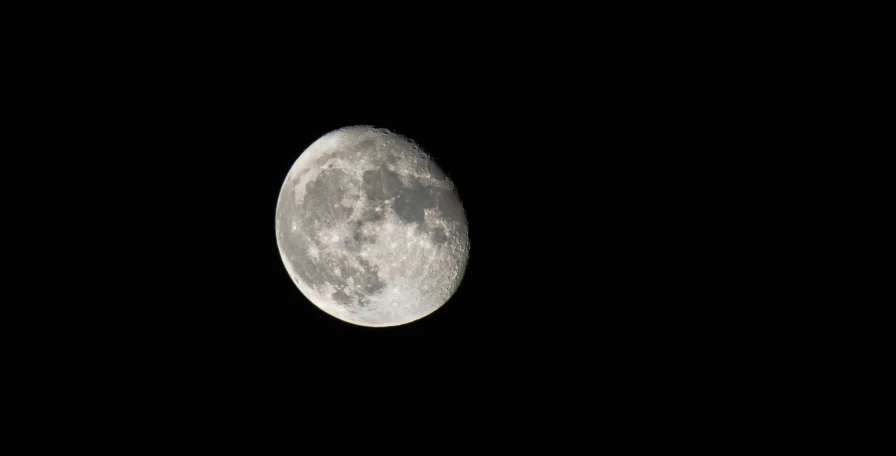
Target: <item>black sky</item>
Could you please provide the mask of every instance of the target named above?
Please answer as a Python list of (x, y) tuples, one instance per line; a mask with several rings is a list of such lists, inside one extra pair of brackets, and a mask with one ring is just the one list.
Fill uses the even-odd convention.
[[(206, 48), (196, 41), (128, 43), (116, 51), (75, 57), (70, 66), (81, 70), (57, 97), (66, 108), (57, 114), (84, 122), (70, 137), (89, 151), (77, 160), (97, 177), (84, 182), (91, 204), (78, 214), (87, 232), (79, 247), (101, 272), (84, 292), (96, 297), (87, 306), (63, 310), (58, 318), (89, 322), (78, 335), (118, 359), (151, 359), (196, 370), (231, 366), (294, 377), (308, 359), (321, 359), (329, 367), (348, 366), (350, 359), (387, 359), (410, 370), (442, 363), (467, 376), (502, 365), (585, 367), (610, 360), (686, 356), (735, 325), (727, 316), (705, 326), (725, 272), (713, 269), (727, 250), (706, 245), (730, 221), (712, 216), (723, 205), (705, 182), (725, 178), (723, 167), (706, 174), (720, 144), (739, 148), (738, 137), (721, 139), (729, 125), (718, 109), (726, 95), (713, 95), (703, 79), (679, 71), (689, 65), (683, 58), (635, 60), (617, 48), (588, 53), (587, 46), (572, 49), (532, 46), (481, 49), (467, 53), (434, 49), (386, 52), (351, 48), (323, 56), (313, 55), (314, 46), (241, 46), (238, 39)], [(274, 233), (274, 215), (281, 183), (300, 152), (322, 135), (340, 127), (365, 124), (389, 129), (413, 139), (432, 155), (455, 183), (467, 213), (471, 245), (469, 265), (456, 295), (438, 311), (410, 325), (382, 329), (359, 327), (332, 318), (308, 302), (290, 280), (280, 260)], [(93, 256), (98, 244), (106, 254)]]
[[(153, 326), (174, 327), (175, 339), (188, 345), (210, 338), (225, 346), (280, 356), (309, 348), (299, 340), (311, 340), (325, 347), (335, 339), (347, 345), (393, 343), (416, 351), (430, 343), (445, 347), (546, 346), (592, 346), (608, 338), (631, 337), (634, 345), (668, 333), (667, 318), (680, 318), (675, 306), (688, 299), (674, 294), (681, 281), (668, 279), (684, 264), (678, 234), (689, 203), (681, 197), (690, 184), (676, 175), (687, 162), (679, 122), (669, 123), (667, 94), (656, 94), (625, 77), (583, 73), (545, 77), (528, 67), (483, 69), (455, 77), (434, 66), (403, 75), (361, 65), (305, 78), (315, 68), (299, 64), (285, 68), (236, 65), (221, 73), (203, 67), (197, 75), (126, 94), (123, 103), (148, 107), (134, 122), (147, 141), (136, 146), (145, 153), (135, 165), (148, 186), (137, 189), (154, 210), (131, 214), (157, 238), (149, 242), (145, 269), (154, 272), (151, 292), (164, 302), (150, 305)], [(281, 263), (274, 236), (274, 212), (281, 183), (296, 158), (314, 140), (333, 129), (360, 123), (390, 129), (412, 138), (431, 153), (456, 184), (468, 216), (471, 246), (470, 263), (459, 291), (441, 310), (411, 325), (385, 329), (360, 328), (329, 317), (308, 302), (289, 279)]]
[[(797, 330), (810, 327), (845, 338), (838, 325), (812, 325), (816, 302), (805, 297), (801, 283), (779, 292), (804, 270), (800, 260), (828, 257), (827, 240), (805, 241), (817, 228), (788, 223), (817, 195), (797, 178), (815, 173), (822, 180), (840, 177), (805, 168), (815, 157), (805, 138), (825, 141), (829, 133), (811, 119), (811, 135), (797, 128), (804, 106), (826, 113), (828, 63), (802, 73), (790, 70), (812, 47), (826, 57), (827, 43), (813, 44), (817, 34), (767, 22), (812, 23), (808, 10), (789, 18), (770, 10), (757, 21), (746, 12), (632, 5), (629, 13), (544, 7), (433, 5), (430, 13), (404, 6), (384, 20), (340, 2), (331, 13), (316, 12), (305, 2), (289, 13), (224, 5), (123, 10), (39, 6), (32, 18), (9, 14), (21, 30), (10, 29), (6, 93), (25, 102), (12, 108), (6, 129), (27, 139), (4, 150), (4, 178), (20, 178), (5, 200), (30, 212), (3, 220), (37, 239), (7, 235), (7, 247), (26, 250), (27, 261), (7, 260), (22, 293), (7, 293), (2, 321), (9, 344), (9, 376), (31, 387), (8, 389), (36, 419), (14, 414), (19, 424), (56, 421), (80, 438), (122, 436), (132, 445), (160, 442), (169, 434), (197, 435), (203, 446), (236, 438), (253, 425), (310, 449), (315, 425), (340, 433), (326, 448), (358, 443), (388, 452), (416, 435), (428, 452), (469, 436), (488, 436), (500, 446), (544, 440), (552, 453), (569, 441), (595, 448), (614, 423), (636, 435), (623, 443), (674, 441), (643, 429), (650, 420), (676, 435), (720, 435), (711, 426), (747, 430), (728, 444), (749, 441), (774, 418), (792, 421), (793, 396), (829, 373), (802, 380), (786, 376), (813, 352), (827, 365), (828, 352)], [(419, 321), (393, 328), (366, 328), (339, 321), (312, 305), (293, 284), (280, 259), (273, 225), (280, 186), (298, 155), (323, 133), (361, 123), (392, 130), (420, 143), (452, 178), (467, 212), (470, 239), (469, 266), (457, 292), (443, 307)], [(54, 441), (70, 447), (77, 441), (36, 425), (38, 435), (29, 444)], [(746, 411), (748, 424), (740, 427), (723, 418)], [(771, 32), (775, 27), (792, 31), (789, 46)], [(810, 285), (824, 294), (828, 287), (819, 274)], [(810, 411), (828, 405), (812, 393)], [(132, 439), (125, 431), (136, 429), (148, 435)], [(250, 439), (254, 452), (268, 437)], [(355, 437), (376, 428), (376, 438)]]

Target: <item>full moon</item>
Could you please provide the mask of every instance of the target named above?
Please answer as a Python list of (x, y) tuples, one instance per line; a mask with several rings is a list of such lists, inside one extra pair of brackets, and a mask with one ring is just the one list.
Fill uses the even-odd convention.
[(283, 182), (277, 205), (275, 226), (277, 243), (283, 263), (299, 290), (314, 304), (329, 315), (356, 325), (377, 327), (401, 325), (422, 318), (442, 306), (455, 292), (463, 277), (469, 253), (468, 227), (462, 204), (453, 183), (425, 151), (411, 140), (393, 132), (368, 126), (354, 126), (331, 131), (315, 141), (299, 156)]

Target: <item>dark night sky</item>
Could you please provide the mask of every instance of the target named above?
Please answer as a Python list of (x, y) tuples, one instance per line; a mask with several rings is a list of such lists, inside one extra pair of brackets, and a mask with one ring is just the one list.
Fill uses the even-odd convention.
[[(720, 272), (711, 270), (722, 250), (696, 248), (727, 222), (707, 216), (717, 205), (700, 184), (704, 161), (725, 125), (715, 117), (718, 97), (695, 98), (693, 80), (678, 77), (663, 64), (640, 65), (606, 52), (584, 60), (582, 54), (527, 48), (518, 51), (440, 54), (400, 54), (385, 60), (375, 52), (347, 52), (327, 61), (281, 48), (221, 46), (215, 51), (179, 46), (150, 65), (143, 57), (77, 63), (114, 69), (114, 73), (84, 76), (91, 91), (77, 91), (68, 107), (91, 102), (90, 113), (69, 112), (85, 117), (88, 128), (75, 133), (91, 139), (111, 131), (86, 162), (100, 178), (90, 183), (94, 215), (110, 222), (89, 224), (90, 235), (114, 251), (100, 264), (105, 278), (93, 304), (60, 315), (89, 322), (91, 330), (77, 336), (123, 360), (151, 360), (200, 372), (231, 368), (292, 379), (312, 358), (340, 373), (358, 359), (414, 370), (423, 365), (467, 375), (504, 366), (539, 369), (651, 358), (668, 360), (693, 351), (730, 327), (727, 313), (713, 325), (702, 324), (714, 314)], [(459, 290), (445, 306), (420, 321), (394, 328), (364, 328), (333, 319), (307, 301), (290, 280), (280, 260), (274, 233), (274, 214), (280, 187), (293, 162), (308, 145), (330, 130), (359, 123), (387, 128), (412, 138), (431, 154), (454, 181), (467, 212), (471, 246), (469, 265)]]
[[(605, 420), (631, 429), (639, 439), (671, 444), (640, 426), (639, 420), (686, 425), (688, 434), (716, 434), (681, 417), (690, 412), (728, 428), (721, 415), (757, 407), (764, 419), (777, 413), (761, 388), (781, 391), (782, 373), (797, 366), (812, 342), (791, 329), (810, 325), (787, 302), (814, 306), (796, 286), (787, 296), (774, 290), (799, 272), (801, 229), (784, 226), (814, 190), (809, 186), (780, 203), (774, 181), (809, 172), (781, 158), (804, 140), (779, 141), (774, 136), (794, 125), (799, 77), (782, 85), (783, 69), (806, 44), (780, 49), (781, 62), (768, 65), (766, 50), (751, 49), (768, 30), (751, 21), (739, 32), (729, 25), (742, 11), (704, 21), (705, 11), (679, 11), (696, 23), (694, 27), (653, 6), (635, 5), (631, 16), (556, 8), (435, 6), (432, 15), (404, 9), (388, 23), (358, 11), (317, 14), (305, 2), (292, 14), (211, 7), (129, 12), (100, 10), (44, 8), (22, 33), (12, 33), (9, 47), (24, 60), (7, 66), (20, 79), (6, 87), (26, 105), (15, 110), (9, 131), (24, 123), (27, 141), (6, 156), (35, 162), (5, 166), (6, 176), (35, 173), (6, 197), (12, 205), (27, 206), (32, 213), (5, 222), (38, 237), (34, 242), (7, 235), (7, 245), (28, 249), (31, 262), (7, 264), (36, 278), (19, 297), (11, 293), (4, 310), (29, 315), (4, 318), (12, 352), (24, 362), (6, 370), (39, 391), (10, 390), (40, 421), (55, 420), (85, 437), (119, 435), (89, 414), (149, 433), (128, 443), (158, 442), (161, 434), (215, 431), (200, 441), (228, 443), (250, 423), (304, 446), (314, 433), (298, 423), (310, 422), (341, 433), (327, 448), (355, 442), (387, 452), (416, 435), (428, 451), (468, 436), (488, 434), (502, 445), (546, 439), (552, 453), (578, 436), (591, 448), (602, 443)], [(390, 129), (421, 144), (454, 181), (468, 217), (470, 260), (457, 294), (433, 314), (401, 327), (366, 328), (339, 321), (313, 306), (293, 284), (280, 259), (273, 226), (281, 183), (299, 154), (318, 137), (339, 127), (364, 124)], [(78, 444), (37, 426), (39, 439)], [(354, 436), (378, 425), (388, 426), (373, 439)], [(554, 421), (563, 431), (556, 436), (541, 431)], [(825, 103), (823, 88), (811, 93), (812, 103)], [(782, 350), (781, 339), (798, 342)]]
[[(665, 321), (679, 317), (674, 305), (686, 298), (665, 296), (684, 284), (669, 280), (668, 271), (684, 266), (675, 237), (687, 204), (669, 184), (688, 186), (669, 175), (682, 164), (672, 131), (655, 119), (666, 107), (634, 82), (605, 80), (599, 86), (589, 84), (589, 77), (541, 79), (507, 69), (490, 76), (442, 76), (438, 67), (418, 71), (412, 78), (394, 80), (391, 74), (368, 78), (362, 68), (304, 80), (305, 67), (294, 67), (291, 72), (237, 70), (220, 80), (197, 79), (192, 85), (159, 90), (163, 104), (151, 94), (145, 100), (161, 118), (153, 130), (162, 134), (151, 140), (154, 186), (147, 195), (164, 215), (159, 251), (149, 261), (168, 273), (154, 281), (160, 294), (171, 297), (156, 313), (162, 327), (173, 321), (176, 335), (188, 344), (211, 338), (221, 344), (279, 357), (312, 348), (300, 341), (311, 340), (319, 350), (334, 342), (367, 345), (385, 343), (422, 351), (429, 343), (445, 347), (515, 347), (588, 346), (621, 336), (636, 345), (669, 333)], [(457, 294), (442, 309), (411, 325), (384, 329), (361, 328), (329, 317), (308, 302), (289, 279), (281, 263), (274, 236), (274, 211), (282, 180), (301, 151), (320, 136), (339, 127), (361, 124), (387, 128), (412, 138), (432, 154), (456, 184), (469, 218), (471, 245), (470, 264)]]

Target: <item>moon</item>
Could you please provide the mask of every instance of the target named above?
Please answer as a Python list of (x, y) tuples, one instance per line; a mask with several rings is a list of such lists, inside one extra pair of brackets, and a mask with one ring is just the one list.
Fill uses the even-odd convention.
[(275, 228), (278, 247), (285, 267), (301, 293), (327, 314), (352, 324), (374, 327), (396, 326), (415, 321), (437, 310), (455, 293), (464, 275), (469, 254), (469, 240), (466, 216), (454, 184), (429, 155), (412, 140), (388, 130), (366, 126), (351, 126), (329, 132), (310, 145), (297, 159), (283, 182), (277, 203)]

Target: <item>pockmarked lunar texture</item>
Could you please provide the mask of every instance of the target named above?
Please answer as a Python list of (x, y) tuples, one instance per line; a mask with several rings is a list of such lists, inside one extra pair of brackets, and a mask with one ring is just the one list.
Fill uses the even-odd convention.
[(282, 186), (276, 212), (276, 237), (283, 262), (300, 291), (314, 304), (332, 316), (353, 324), (378, 327), (400, 325), (422, 318), (442, 306), (454, 293), (462, 280), (469, 253), (468, 225), (462, 205), (453, 184), (429, 155), (411, 140), (387, 130), (354, 125), (328, 133), (309, 146), (293, 165)]

